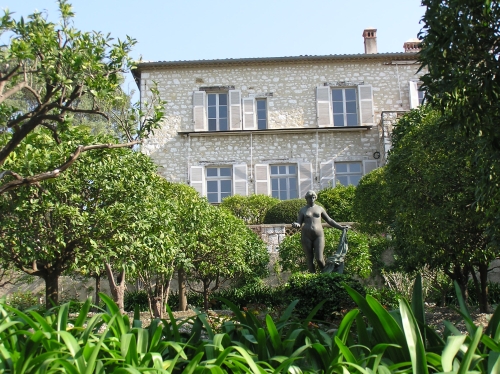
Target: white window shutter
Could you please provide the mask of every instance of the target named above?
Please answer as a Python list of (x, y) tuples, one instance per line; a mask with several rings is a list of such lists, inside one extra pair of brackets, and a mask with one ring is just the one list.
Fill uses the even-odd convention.
[(206, 91), (194, 91), (193, 96), (193, 111), (194, 131), (207, 131), (207, 121), (206, 98)]
[(234, 164), (233, 167), (233, 195), (239, 195), (246, 196), (248, 195), (247, 172), (247, 164)]
[(269, 165), (265, 164), (255, 164), (255, 194), (259, 194), (270, 195), (270, 191), (269, 170)]
[(414, 81), (410, 81), (409, 84), (410, 104), (410, 109), (414, 109), (418, 107), (419, 106), (418, 89), (418, 83)]
[(243, 98), (242, 102), (243, 104), (243, 129), (246, 130), (256, 130), (257, 128), (255, 104), (255, 99), (251, 97), (252, 98)]
[(304, 198), (307, 192), (308, 191), (312, 189), (312, 164), (310, 163), (300, 163), (298, 164), (298, 168), (299, 174), (298, 172), (299, 188), (299, 196), (300, 198)]
[(317, 117), (317, 122), (319, 127), (324, 127), (333, 125), (333, 119), (331, 99), (331, 88), (328, 86), (320, 86), (316, 88)]
[(321, 189), (323, 189), (331, 187), (335, 187), (335, 183), (334, 164), (333, 160), (328, 161), (320, 163), (320, 183)]
[(360, 115), (360, 125), (372, 125), (375, 123), (374, 114), (374, 110), (372, 89), (372, 85), (359, 85), (358, 88), (359, 101)]
[(237, 90), (229, 90), (228, 95), (229, 93), (229, 102), (230, 130), (242, 130), (241, 99), (241, 91)]
[(205, 179), (205, 168), (202, 166), (191, 166), (190, 169), (190, 186), (194, 188), (202, 196), (206, 196)]
[(378, 167), (378, 162), (375, 160), (363, 160), (363, 175), (365, 175), (372, 171)]

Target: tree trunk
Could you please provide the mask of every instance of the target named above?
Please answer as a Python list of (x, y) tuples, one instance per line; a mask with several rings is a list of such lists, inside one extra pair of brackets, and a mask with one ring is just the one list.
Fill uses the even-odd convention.
[(180, 268), (178, 271), (178, 275), (179, 295), (179, 303), (178, 310), (181, 311), (186, 311), (187, 309), (187, 303), (186, 282), (186, 274), (184, 269)]
[(45, 277), (44, 277), (46, 289), (46, 294), (45, 298), (46, 302), (46, 308), (49, 309), (53, 307), (58, 305), (58, 281), (59, 275), (57, 274), (49, 274)]
[(101, 278), (100, 274), (97, 274), (95, 278), (95, 305), (98, 306), (100, 302), (100, 298), (99, 294), (101, 291)]
[(488, 273), (488, 265), (482, 264), (479, 267), (480, 286), (481, 288), (480, 293), (480, 297), (478, 297), (480, 309), (481, 314), (482, 313), (488, 313), (488, 281), (487, 277)]
[(125, 269), (122, 270), (118, 277), (118, 283), (115, 281), (112, 269), (110, 264), (106, 263), (105, 265), (111, 293), (112, 293), (113, 299), (116, 303), (119, 308), (121, 313), (124, 313), (124, 303), (125, 281)]
[(203, 281), (203, 291), (204, 307), (205, 311), (208, 311), (209, 307), (209, 282), (205, 281)]
[(157, 280), (154, 290), (153, 299), (154, 299), (152, 303), (153, 311), (154, 318), (163, 318), (163, 307), (162, 303), (163, 297), (163, 286), (161, 283), (160, 285), (161, 281), (158, 277)]

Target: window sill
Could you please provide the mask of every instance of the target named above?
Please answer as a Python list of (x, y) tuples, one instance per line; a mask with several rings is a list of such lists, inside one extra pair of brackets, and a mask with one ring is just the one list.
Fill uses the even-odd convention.
[(220, 136), (243, 135), (253, 134), (258, 135), (271, 135), (285, 133), (293, 133), (316, 132), (347, 132), (366, 131), (371, 129), (376, 126), (357, 126), (335, 127), (321, 127), (313, 128), (309, 127), (303, 128), (286, 128), (276, 129), (254, 130), (243, 130), (221, 131), (194, 131), (178, 132), (177, 135), (196, 136)]

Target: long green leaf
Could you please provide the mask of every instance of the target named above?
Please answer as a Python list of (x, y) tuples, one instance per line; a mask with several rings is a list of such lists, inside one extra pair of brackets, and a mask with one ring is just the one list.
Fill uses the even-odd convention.
[(497, 341), (500, 339), (500, 305), (498, 305), (495, 310), (491, 318), (485, 331), (485, 334), (489, 335), (489, 336)]
[(457, 374), (468, 374), (473, 359), (475, 355), (475, 351), (480, 341), (483, 330), (482, 326), (479, 326), (473, 335), (472, 340), (468, 347), (467, 351), (460, 365), (459, 370)]
[(273, 348), (273, 354), (271, 355), (275, 355), (280, 354), (281, 348), (282, 346), (281, 337), (270, 315), (266, 315), (266, 323), (271, 344)]
[(408, 348), (412, 363), (413, 371), (414, 373), (425, 374), (429, 373), (426, 358), (426, 354), (423, 341), (418, 324), (406, 300), (400, 298), (400, 308), (403, 326), (404, 331)]
[(424, 345), (425, 348), (427, 343), (425, 324), (425, 314), (423, 292), (422, 283), (422, 279), (421, 274), (417, 274), (417, 276), (414, 282), (413, 290), (412, 294), (411, 305), (413, 314), (418, 324)]
[(464, 300), (459, 286), (457, 282), (455, 280), (454, 284), (457, 298), (459, 302), (460, 310), (461, 314), (464, 318), (464, 321), (468, 332), (470, 336), (474, 335), (474, 334), (476, 330), (476, 326), (475, 326), (467, 308)]
[(74, 327), (77, 328), (83, 327), (84, 324), (88, 317), (87, 317), (91, 307), (91, 297), (89, 297), (80, 308), (78, 317), (74, 323)]
[[(96, 345), (93, 349), (91, 354), (87, 362), (87, 367), (85, 373), (86, 374), (92, 374), (94, 371), (96, 364), (97, 358), (100, 352), (100, 348), (102, 345), (110, 328), (110, 326), (118, 315), (116, 314), (111, 317), (111, 318), (105, 330), (101, 335), (100, 339)], [(100, 294), (101, 298), (104, 294)], [(110, 300), (108, 296), (107, 298), (109, 300)], [(121, 313), (120, 316), (121, 318)]]
[(500, 373), (500, 352), (490, 352), (488, 358), (488, 369), (487, 374), (496, 374)]

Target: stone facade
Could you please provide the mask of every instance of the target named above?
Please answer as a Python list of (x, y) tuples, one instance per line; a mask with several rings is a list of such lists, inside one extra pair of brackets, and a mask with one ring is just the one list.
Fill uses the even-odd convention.
[[(206, 194), (205, 168), (212, 166), (243, 167), (239, 186), (233, 185), (232, 194), (271, 193), (269, 170), (265, 165), (297, 165), (298, 194), (302, 195), (309, 189), (318, 190), (336, 182), (336, 163), (356, 162), (361, 165), (363, 174), (383, 164), (390, 144), (390, 129), (395, 115), (410, 110), (412, 86), (424, 72), (417, 73), (419, 66), (414, 53), (392, 53), (388, 54), (374, 54), (291, 57), (201, 61), (140, 63), (134, 74), (141, 90), (141, 99), (147, 101), (150, 94), (148, 90), (155, 81), (166, 105), (166, 117), (161, 128), (143, 144), (142, 151), (150, 156), (159, 166), (159, 173), (171, 182), (191, 183), (201, 194)], [(267, 126), (265, 130), (246, 129), (244, 105), (235, 107), (242, 121), (229, 131), (208, 131), (207, 127), (198, 128), (194, 112), (195, 92), (236, 92), (242, 103), (246, 99), (266, 99)], [(325, 89), (354, 88), (357, 94), (356, 99), (358, 122), (355, 126), (333, 126), (331, 95), (329, 101), (330, 119), (320, 112), (320, 90)], [(360, 92), (368, 87), (371, 114), (365, 118), (366, 108), (362, 108)], [(263, 174), (259, 177), (258, 165), (264, 166)], [(200, 179), (194, 180), (196, 170), (200, 171)], [(203, 116), (207, 116), (206, 101)]]

